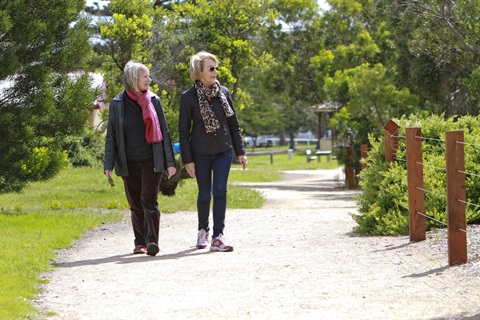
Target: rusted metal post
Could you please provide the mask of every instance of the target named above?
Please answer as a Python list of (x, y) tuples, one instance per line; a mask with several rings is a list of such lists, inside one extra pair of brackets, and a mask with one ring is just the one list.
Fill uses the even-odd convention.
[(365, 162), (367, 158), (368, 154), (368, 145), (364, 144), (362, 144), (361, 147), (361, 157), (364, 161), (362, 162), (361, 167), (362, 170), (366, 168), (367, 166), (366, 162)]
[(391, 162), (395, 160), (395, 157), (398, 146), (398, 133), (399, 125), (391, 119), (384, 127), (384, 139), (385, 161), (387, 162)]
[(464, 131), (451, 131), (446, 133), (446, 171), (447, 193), (447, 223), (448, 245), (448, 255), (449, 265), (461, 264), (467, 262), (466, 205), (465, 164), (464, 159)]
[(406, 150), (407, 170), (408, 192), (409, 225), (410, 241), (421, 241), (426, 239), (425, 217), (419, 213), (425, 214), (424, 201), (423, 161), (422, 158), (422, 149), (421, 128), (406, 128)]

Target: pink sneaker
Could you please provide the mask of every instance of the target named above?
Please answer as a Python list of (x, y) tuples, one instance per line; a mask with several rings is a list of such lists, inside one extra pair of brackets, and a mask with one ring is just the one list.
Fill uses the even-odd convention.
[(147, 251), (147, 247), (144, 245), (139, 245), (135, 246), (135, 247), (133, 251), (134, 254), (145, 254)]
[(198, 233), (197, 242), (196, 247), (199, 249), (204, 249), (206, 248), (208, 243), (209, 233), (207, 232), (203, 229), (201, 229)]
[(223, 234), (219, 234), (216, 238), (213, 239), (210, 249), (210, 251), (226, 252), (230, 252), (234, 250), (235, 249), (231, 246), (225, 244), (225, 242)]

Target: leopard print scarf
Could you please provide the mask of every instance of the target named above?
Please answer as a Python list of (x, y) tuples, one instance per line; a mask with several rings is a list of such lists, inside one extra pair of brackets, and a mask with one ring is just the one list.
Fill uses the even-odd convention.
[(228, 102), (225, 95), (220, 88), (220, 84), (217, 79), (215, 83), (212, 87), (205, 87), (202, 82), (196, 80), (195, 87), (199, 101), (200, 111), (205, 127), (207, 133), (214, 133), (221, 127), (216, 116), (209, 101), (213, 98), (218, 96), (221, 102), (224, 111), (227, 117), (233, 116), (234, 112)]

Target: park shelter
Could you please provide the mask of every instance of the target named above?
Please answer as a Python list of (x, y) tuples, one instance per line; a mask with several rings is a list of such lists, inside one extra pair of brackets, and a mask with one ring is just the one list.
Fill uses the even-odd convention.
[(317, 132), (318, 142), (317, 149), (321, 151), (333, 151), (335, 144), (335, 132), (329, 127), (329, 123), (332, 116), (339, 108), (339, 106), (329, 101), (327, 102), (309, 107), (318, 117), (317, 124)]

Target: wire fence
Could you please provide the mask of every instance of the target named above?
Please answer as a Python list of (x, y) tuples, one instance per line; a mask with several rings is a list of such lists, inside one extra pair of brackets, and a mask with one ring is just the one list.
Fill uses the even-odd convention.
[[(385, 147), (385, 161), (389, 162), (396, 161), (405, 161), (407, 166), (407, 181), (410, 241), (421, 241), (426, 239), (425, 219), (429, 219), (447, 227), (449, 265), (467, 263), (467, 246), (466, 205), (480, 207), (480, 205), (466, 201), (466, 191), (465, 176), (480, 177), (478, 174), (465, 171), (464, 131), (452, 131), (446, 132), (446, 140), (421, 136), (421, 128), (405, 128), (405, 136), (398, 135), (399, 127), (392, 119), (384, 127)], [(446, 172), (446, 192), (443, 194), (424, 188), (423, 167), (427, 167)], [(423, 143), (438, 142), (445, 145), (445, 167), (424, 163), (422, 151)], [(447, 215), (445, 223), (426, 213), (424, 201), (426, 193), (438, 197), (447, 198)], [(404, 139), (406, 146), (406, 159), (401, 159), (396, 156), (399, 144), (399, 139)]]

